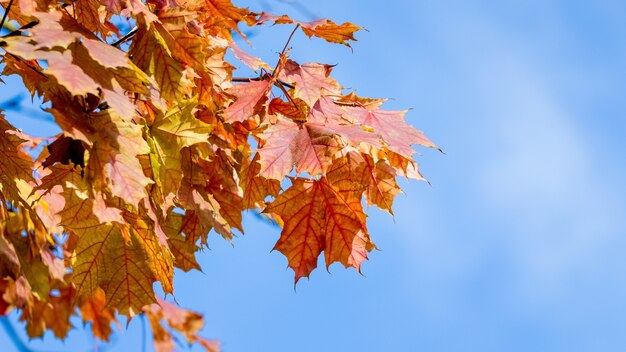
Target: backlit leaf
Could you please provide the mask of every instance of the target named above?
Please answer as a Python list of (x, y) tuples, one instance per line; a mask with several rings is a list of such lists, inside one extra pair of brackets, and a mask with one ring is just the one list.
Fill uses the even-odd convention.
[[(424, 134), (405, 123), (405, 111), (383, 111), (384, 99), (367, 98), (344, 92), (340, 83), (331, 76), (334, 66), (321, 63), (300, 64), (289, 58), (307, 52), (290, 40), (277, 42), (272, 65), (242, 49), (233, 37), (237, 34), (251, 45), (260, 23), (289, 24), (306, 35), (349, 46), (360, 27), (348, 22), (339, 24), (327, 19), (306, 22), (237, 7), (231, 0), (15, 0), (2, 2), (9, 32), (0, 37), (1, 84), (7, 75), (17, 75), (45, 114), (51, 116), (61, 132), (54, 136), (30, 137), (0, 117), (0, 316), (17, 309), (29, 338), (44, 336), (48, 330), (63, 340), (79, 318), (90, 327), (94, 336), (107, 342), (118, 313), (129, 318), (143, 312), (150, 322), (156, 351), (171, 351), (193, 343), (208, 351), (218, 351), (219, 343), (198, 335), (204, 321), (201, 315), (155, 297), (155, 291), (174, 295), (174, 267), (183, 271), (200, 270), (198, 253), (207, 247), (214, 232), (230, 242), (237, 233), (244, 233), (243, 211), (254, 209), (283, 228), (275, 248), (286, 256), (297, 280), (311, 273), (323, 252), (327, 268), (335, 262), (358, 269), (375, 246), (369, 238), (363, 204), (374, 205), (392, 214), (392, 203), (399, 191), (396, 176), (424, 180), (413, 157), (416, 145), (437, 148)], [(10, 114), (19, 105), (13, 98), (5, 103)]]
[(322, 95), (339, 95), (341, 88), (335, 79), (329, 77), (332, 67), (331, 65), (325, 65), (314, 63), (308, 63), (300, 65), (290, 59), (286, 63), (283, 70), (279, 73), (279, 79), (286, 81), (295, 85), (295, 96), (305, 101), (311, 108)]
[(80, 311), (82, 316), (83, 322), (91, 322), (91, 329), (95, 336), (104, 341), (109, 341), (109, 337), (112, 332), (111, 323), (116, 322), (115, 313), (112, 309), (105, 307), (106, 299), (104, 291), (101, 289), (97, 289), (92, 297), (88, 298), (80, 307)]
[(354, 33), (362, 28), (349, 22), (339, 24), (327, 19), (321, 19), (309, 22), (294, 21), (286, 15), (278, 16), (267, 13), (262, 13), (257, 23), (262, 23), (267, 21), (271, 21), (277, 24), (291, 24), (291, 23), (300, 25), (304, 33), (309, 37), (313, 36), (321, 38), (329, 42), (343, 44), (350, 47), (348, 40), (349, 41), (355, 41)]
[(278, 196), (264, 211), (276, 214), (284, 221), (284, 227), (280, 238), (274, 248), (282, 253), (287, 257), (290, 267), (294, 270), (296, 283), (301, 277), (308, 277), (311, 272), (317, 265), (317, 258), (323, 251), (327, 268), (334, 262), (340, 262), (347, 267), (351, 266), (360, 271), (360, 266), (363, 260), (367, 259), (367, 253), (375, 248), (368, 235), (365, 220), (366, 216), (363, 212), (359, 198), (346, 196), (341, 189), (336, 189), (324, 179), (317, 181), (307, 181), (300, 178), (294, 178), (292, 186)]
[(263, 80), (259, 81), (253, 81), (248, 83), (236, 85), (228, 91), (228, 92), (236, 97), (236, 101), (224, 111), (224, 117), (225, 121), (230, 123), (237, 122), (241, 122), (251, 117), (256, 113), (257, 109), (261, 109), (267, 98), (272, 84), (270, 80)]

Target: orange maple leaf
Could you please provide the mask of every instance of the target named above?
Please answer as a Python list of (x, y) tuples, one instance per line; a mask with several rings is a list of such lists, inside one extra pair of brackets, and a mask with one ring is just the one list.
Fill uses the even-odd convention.
[(323, 250), (327, 268), (334, 262), (339, 262), (348, 267), (353, 267), (360, 271), (360, 267), (363, 260), (367, 259), (367, 253), (375, 248), (368, 235), (365, 220), (366, 216), (361, 207), (360, 197), (354, 197), (350, 189), (338, 189), (324, 178), (314, 181), (310, 181), (300, 178), (293, 178), (291, 186), (281, 194), (265, 208), (264, 212), (276, 214), (284, 221), (284, 227), (280, 238), (274, 248), (284, 254), (288, 258), (289, 266), (295, 271), (295, 282), (304, 277), (308, 277), (317, 264), (317, 259)]

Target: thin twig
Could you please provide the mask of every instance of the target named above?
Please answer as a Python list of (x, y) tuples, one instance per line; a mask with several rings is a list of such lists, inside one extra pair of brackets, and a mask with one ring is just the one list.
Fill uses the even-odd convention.
[(265, 80), (264, 78), (260, 77), (244, 78), (246, 77), (234, 77), (230, 80), (233, 82), (244, 83), (255, 81), (260, 81)]
[(13, 1), (14, 0), (10, 0), (8, 5), (6, 9), (1, 21), (0, 22), (0, 28), (3, 28), (4, 24), (5, 21), (11, 8)]
[(16, 29), (9, 33), (0, 37), (3, 38), (10, 37), (19, 35), (23, 34), (21, 32), (26, 29), (30, 29), (31, 28), (39, 23), (39, 21), (35, 20), (34, 20), (17, 29)]
[(131, 38), (137, 33), (138, 29), (138, 27), (136, 26), (132, 29), (125, 35), (121, 38), (115, 42), (111, 44), (113, 47), (117, 47)]
[(289, 44), (293, 36), (297, 30), (300, 26), (300, 24), (297, 24), (293, 30), (288, 38), (287, 43), (286, 41), (285, 45), (282, 50), (280, 56), (284, 55), (285, 51), (286, 51)]
[[(257, 81), (261, 81), (266, 79), (265, 77), (261, 77), (245, 78), (236, 77), (231, 79), (232, 82), (244, 83), (248, 82)], [(286, 82), (279, 80), (277, 80), (275, 84), (276, 85), (278, 86), (279, 84), (283, 86), (288, 88), (293, 89), (296, 87)]]
[[(13, 30), (9, 33), (3, 36), (1, 38), (14, 36), (22, 33), (20, 32), (22, 31), (31, 28), (35, 25), (39, 23), (39, 21), (38, 20), (34, 20), (17, 29)], [(5, 20), (12, 4), (13, 0), (10, 0), (10, 1), (9, 5), (8, 5), (2, 20), (0, 23), (0, 28), (3, 28)], [(65, 3), (61, 5), (62, 10), (63, 9), (64, 9), (71, 4), (69, 3)], [(74, 2), (78, 0), (72, 0), (71, 6), (72, 5), (73, 6)]]
[(298, 106), (291, 96), (282, 85), (283, 84), (279, 84), (281, 83), (277, 84), (277, 85), (290, 102), (291, 102), (296, 109), (296, 110), (300, 110)]
[(358, 102), (349, 102), (333, 101), (336, 105), (354, 107), (363, 107), (363, 104), (362, 104)]
[(291, 33), (280, 54), (279, 55), (279, 59), (274, 70), (272, 74), (271, 78), (277, 77), (279, 71), (280, 65), (281, 62), (284, 56), (290, 42), (293, 36), (297, 30), (300, 26), (300, 24), (297, 24), (294, 29)]

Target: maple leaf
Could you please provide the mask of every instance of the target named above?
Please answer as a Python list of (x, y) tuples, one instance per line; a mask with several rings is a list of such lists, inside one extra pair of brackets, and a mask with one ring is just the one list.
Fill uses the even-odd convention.
[(162, 316), (163, 316), (158, 305), (152, 305), (149, 310), (145, 311), (151, 326), (152, 330), (153, 340), (155, 351), (160, 352), (169, 352), (173, 351), (175, 347), (173, 338), (170, 333), (165, 327), (161, 325)]
[(77, 95), (86, 95), (90, 93), (97, 93), (97, 89), (98, 85), (95, 80), (88, 75), (79, 67), (73, 64), (73, 57), (69, 51), (61, 53), (54, 51), (50, 51), (46, 55), (42, 55), (38, 58), (48, 61), (48, 67), (45, 71), (53, 76), (67, 89)]
[(87, 179), (91, 181), (98, 190), (108, 187), (113, 195), (121, 198), (137, 208), (140, 201), (148, 196), (145, 187), (153, 181), (146, 177), (140, 164), (137, 155), (150, 153), (150, 148), (142, 136), (141, 128), (134, 123), (125, 121), (115, 114), (105, 111), (90, 115), (93, 120), (92, 124), (96, 131), (90, 137), (90, 155), (86, 170)]
[(241, 169), (240, 174), (241, 176), (240, 183), (243, 193), (243, 198), (242, 200), (244, 209), (250, 209), (258, 207), (268, 195), (275, 197), (277, 196), (281, 189), (280, 182), (275, 179), (268, 179), (259, 175), (261, 168), (261, 164), (258, 162), (259, 158), (258, 152), (251, 160), (248, 158), (244, 158), (244, 164)]
[(348, 40), (355, 41), (354, 33), (362, 28), (349, 22), (344, 23), (339, 25), (332, 21), (327, 19), (321, 19), (316, 21), (301, 23), (300, 24), (304, 33), (309, 37), (314, 36), (321, 38), (333, 43), (343, 44), (350, 47)]
[(164, 327), (163, 322), (172, 329), (182, 334), (186, 339), (188, 343), (198, 343), (208, 351), (220, 352), (217, 344), (198, 335), (198, 333), (205, 323), (202, 315), (179, 307), (162, 299), (157, 299), (158, 304), (153, 304), (144, 308), (144, 311), (147, 315), (153, 331), (155, 350), (161, 352), (169, 352), (174, 350), (174, 342), (172, 334)]
[(57, 139), (47, 146), (49, 154), (41, 165), (47, 168), (57, 162), (66, 165), (70, 165), (70, 162), (75, 165), (81, 166), (83, 169), (85, 166), (84, 156), (85, 150), (85, 146), (80, 140), (76, 140), (66, 136), (60, 135)]
[(202, 71), (195, 80), (196, 87), (194, 92), (198, 94), (198, 102), (207, 106), (211, 106), (214, 104), (221, 106), (229, 99), (224, 91), (232, 86), (231, 78), (234, 67), (225, 61), (226, 48), (213, 48), (207, 54), (206, 71)]
[(418, 169), (417, 163), (411, 158), (406, 158), (399, 154), (392, 152), (386, 152), (386, 157), (389, 162), (390, 166), (394, 168), (398, 174), (405, 177), (409, 179), (413, 179), (425, 181), (426, 180), (423, 176)]
[(85, 300), (85, 302), (80, 305), (80, 312), (84, 323), (91, 322), (91, 329), (95, 336), (104, 341), (109, 341), (109, 337), (112, 333), (111, 324), (113, 322), (118, 322), (115, 318), (115, 312), (110, 308), (106, 308), (106, 299), (104, 291), (99, 288), (94, 292), (94, 295)]
[[(53, 11), (49, 13), (35, 12), (38, 21), (32, 30), (29, 37), (13, 37), (7, 38), (8, 51), (23, 58), (30, 60), (42, 60), (46, 62), (46, 69), (38, 73), (46, 77), (51, 76), (68, 92), (74, 95), (102, 96), (118, 113), (127, 116), (134, 115), (134, 106), (125, 95), (124, 89), (140, 93), (146, 93), (147, 76), (138, 68), (131, 63), (124, 53), (102, 42), (92, 33), (86, 30), (73, 19), (67, 15), (57, 11)], [(42, 88), (38, 84), (37, 91), (42, 92)], [(48, 50), (53, 48), (58, 50)]]
[(335, 133), (329, 128), (322, 124), (309, 123), (301, 125), (280, 118), (276, 124), (272, 125), (264, 132), (263, 137), (266, 141), (259, 150), (261, 167), (260, 174), (267, 178), (282, 180), (296, 166), (296, 172), (306, 172), (312, 175), (322, 174), (331, 163), (333, 156), (340, 148), (340, 144), (334, 137)]
[(263, 68), (268, 71), (272, 70), (269, 65), (259, 58), (252, 55), (239, 48), (235, 42), (230, 42), (229, 47), (233, 52), (236, 58), (241, 61), (250, 68), (255, 71), (259, 69), (259, 68)]
[(72, 327), (70, 322), (70, 318), (73, 312), (73, 296), (74, 292), (72, 288), (68, 287), (59, 290), (58, 295), (52, 296), (47, 296), (45, 300), (34, 297), (34, 301), (29, 310), (24, 310), (20, 319), (27, 321), (26, 328), (26, 332), (30, 338), (41, 337), (47, 328), (51, 329), (56, 337), (61, 339), (65, 338)]
[(226, 109), (223, 114), (226, 122), (230, 123), (237, 122), (241, 122), (248, 118), (252, 117), (258, 109), (264, 109), (263, 105), (268, 97), (272, 84), (271, 80), (262, 80), (258, 81), (252, 81), (248, 83), (236, 85), (228, 91), (228, 92), (236, 97), (235, 102)]
[[(156, 350), (172, 351), (177, 334), (209, 351), (218, 351), (218, 342), (197, 335), (203, 324), (203, 316), (154, 297), (154, 284), (158, 282), (165, 294), (174, 294), (173, 268), (201, 270), (195, 254), (207, 245), (210, 230), (231, 241), (234, 229), (243, 233), (242, 211), (253, 208), (264, 209), (264, 215), (284, 227), (274, 248), (286, 255), (297, 280), (310, 275), (323, 251), (327, 268), (335, 262), (358, 269), (374, 247), (368, 235), (362, 201), (392, 213), (393, 198), (400, 192), (396, 176), (423, 179), (413, 158), (413, 145), (436, 147), (421, 132), (406, 124), (403, 111), (385, 111), (381, 107), (385, 100), (359, 97), (355, 93), (343, 94), (341, 85), (331, 75), (333, 66), (319, 63), (300, 64), (288, 58), (290, 36), (274, 68), (240, 48), (233, 40), (233, 32), (247, 40), (238, 24), (253, 27), (265, 22), (297, 25), (306, 35), (349, 46), (359, 27), (351, 23), (338, 24), (326, 19), (304, 22), (238, 7), (228, 0), (79, 0), (73, 4), (36, 0), (4, 1), (6, 20), (22, 26), (1, 38), (3, 75), (19, 75), (32, 96), (38, 95), (63, 132), (52, 138), (33, 138), (12, 127), (0, 112), (0, 292), (0, 315), (18, 307), (29, 337), (42, 336), (47, 330), (64, 339), (72, 326), (71, 316), (79, 313), (98, 339), (108, 340), (117, 315), (146, 314), (153, 329)], [(232, 55), (253, 70), (261, 70), (259, 77), (233, 78)], [(136, 27), (122, 36), (116, 17), (124, 18)], [(282, 192), (281, 182), (294, 170), (303, 177), (291, 177), (291, 186)]]
[(269, 178), (280, 180), (290, 172), (295, 165), (297, 173), (305, 172), (311, 175), (324, 174), (331, 164), (336, 154), (345, 146), (358, 146), (362, 143), (378, 144), (377, 136), (356, 125), (346, 124), (338, 119), (326, 119), (311, 111), (305, 123), (288, 121), (280, 118), (263, 133), (262, 138), (266, 141), (259, 150), (261, 167), (260, 175)]
[(15, 128), (6, 121), (1, 111), (0, 112), (0, 183), (3, 192), (7, 192), (14, 200), (21, 199), (20, 194), (16, 180), (24, 180), (28, 182), (32, 180), (32, 176), (31, 172), (33, 165), (32, 159), (28, 155), (21, 151), (20, 146), (26, 141), (17, 136)]
[(415, 152), (410, 145), (416, 144), (432, 148), (437, 148), (422, 132), (406, 124), (404, 117), (407, 111), (390, 111), (377, 108), (373, 110), (360, 107), (346, 107), (347, 114), (343, 116), (354, 119), (357, 122), (373, 128), (375, 133), (379, 134), (390, 150), (408, 158), (412, 157)]
[(156, 118), (150, 129), (150, 133), (153, 139), (153, 144), (151, 156), (152, 162), (151, 164), (157, 177), (157, 182), (162, 189), (164, 194), (176, 193), (178, 189), (183, 176), (181, 169), (181, 159), (180, 152), (182, 148), (201, 143), (207, 143), (213, 127), (201, 121), (194, 116), (194, 111), (197, 105), (197, 101), (192, 100), (180, 102), (171, 108), (164, 114)]
[(133, 57), (133, 61), (138, 67), (149, 75), (153, 76), (160, 89), (161, 96), (168, 101), (177, 101), (183, 99), (189, 92), (191, 88), (190, 81), (185, 78), (183, 72), (184, 69), (183, 64), (173, 58), (171, 51), (166, 42), (155, 26), (140, 26), (129, 50), (129, 54)]
[(352, 183), (354, 187), (362, 187), (358, 190), (363, 191), (368, 205), (375, 205), (393, 215), (392, 206), (393, 200), (398, 193), (400, 193), (400, 189), (396, 181), (396, 171), (384, 160), (374, 161), (372, 157), (366, 154), (362, 154), (351, 152), (345, 156), (336, 160), (327, 173), (327, 178), (334, 184), (347, 181)]
[(170, 249), (174, 257), (174, 265), (184, 271), (190, 271), (191, 269), (202, 270), (196, 259), (195, 254), (198, 248), (195, 243), (187, 240), (187, 239), (182, 233), (184, 229), (184, 216), (173, 212), (170, 212), (167, 217), (165, 229), (170, 247)]
[(22, 307), (29, 305), (32, 298), (32, 294), (30, 285), (27, 279), (23, 276), (19, 276), (16, 280), (10, 277), (6, 277), (1, 281), (3, 286), (3, 293), (2, 297), (3, 301), (13, 306)]
[(360, 271), (360, 267), (363, 260), (367, 259), (367, 253), (375, 248), (374, 244), (370, 241), (365, 222), (366, 217), (361, 206), (360, 198), (353, 197), (343, 189), (337, 189), (325, 179), (310, 181), (295, 177), (292, 181), (292, 186), (282, 193), (265, 208), (264, 212), (277, 214), (285, 223), (280, 238), (274, 248), (282, 253), (288, 258), (289, 266), (295, 271), (295, 282), (304, 277), (308, 277), (317, 264), (317, 259), (323, 250), (327, 268), (334, 262), (340, 262), (347, 267), (353, 267)]
[(141, 247), (139, 240), (136, 236), (132, 236), (129, 243), (119, 228), (111, 226), (107, 228), (101, 227), (92, 233), (81, 236), (78, 243), (76, 261), (74, 265), (75, 270), (73, 279), (80, 291), (90, 296), (97, 287), (102, 287), (107, 294), (107, 306), (117, 308), (120, 313), (131, 316), (140, 311), (141, 307), (154, 301), (153, 295), (152, 284), (155, 280), (152, 272), (144, 264), (147, 259), (151, 259)]
[(144, 305), (154, 302), (152, 284), (155, 280), (152, 270), (143, 264), (150, 260), (158, 260), (158, 258), (148, 258), (142, 239), (136, 232), (116, 225), (101, 223), (92, 211), (93, 207), (88, 196), (88, 185), (77, 170), (65, 165), (55, 165), (51, 167), (54, 172), (43, 178), (41, 188), (62, 185), (66, 204), (60, 214), (62, 218), (62, 225), (77, 238), (72, 264), (73, 271), (72, 278), (79, 296), (92, 297), (99, 287), (104, 290), (107, 298), (107, 307), (114, 307), (121, 313), (131, 316), (140, 311)]
[(159, 12), (159, 22), (152, 25), (158, 32), (171, 52), (172, 57), (182, 63), (194, 68), (200, 72), (203, 70), (206, 59), (207, 50), (211, 43), (208, 39), (196, 34), (190, 32), (187, 26), (198, 14), (184, 10), (180, 8), (165, 8)]
[(50, 80), (41, 74), (41, 69), (35, 60), (24, 60), (9, 53), (3, 56), (1, 61), (5, 66), (1, 74), (6, 76), (14, 74), (21, 76), (25, 86), (32, 95), (38, 94), (42, 97), (44, 92), (51, 94), (51, 89), (52, 91), (54, 86), (49, 84)]
[[(204, 243), (209, 230), (212, 228), (226, 239), (231, 240), (233, 236), (229, 222), (223, 217), (220, 204), (212, 194), (205, 191), (207, 184), (206, 174), (202, 173), (202, 169), (195, 160), (198, 158), (198, 152), (192, 148), (185, 148), (181, 151), (184, 176), (179, 189), (177, 198), (180, 205), (187, 210), (184, 228), (193, 228), (199, 231), (190, 237), (196, 239), (200, 237)], [(240, 213), (238, 218), (234, 222), (240, 225)]]
[(142, 217), (138, 214), (126, 211), (123, 215), (128, 224), (131, 235), (134, 235), (146, 259), (147, 266), (152, 273), (154, 277), (161, 285), (165, 294), (173, 294), (173, 289), (174, 259), (170, 250), (166, 239), (161, 240), (156, 227), (158, 224), (147, 221), (146, 217)]
[(237, 24), (242, 21), (250, 25), (254, 24), (257, 21), (254, 19), (255, 14), (244, 8), (240, 8), (232, 4), (231, 0), (205, 0), (203, 9), (208, 12), (204, 22), (205, 27), (209, 27), (211, 34), (229, 39), (232, 41), (231, 31), (234, 31), (245, 38), (245, 36), (238, 28)]
[[(310, 110), (304, 101), (298, 98), (293, 98), (289, 101), (285, 101), (280, 98), (275, 98), (270, 101), (268, 108), (268, 114), (271, 116), (276, 116), (281, 115), (290, 119), (296, 122), (306, 122), (307, 118), (306, 112)], [(277, 120), (273, 119), (272, 124), (276, 123)]]
[(289, 59), (284, 65), (284, 69), (280, 71), (279, 79), (291, 83), (295, 85), (295, 96), (305, 101), (311, 108), (315, 103), (322, 95), (339, 95), (342, 87), (333, 79), (329, 77), (333, 66), (314, 63), (308, 63), (301, 65)]
[(227, 156), (223, 150), (219, 150), (209, 162), (199, 162), (206, 176), (206, 184), (204, 187), (205, 192), (212, 195), (219, 206), (219, 215), (227, 222), (229, 226), (243, 232), (242, 221), (242, 212), (243, 208), (242, 191), (239, 185), (237, 174), (235, 170), (231, 164), (232, 160)]
[(151, 23), (159, 19), (150, 9), (146, 4), (139, 0), (103, 0), (112, 11), (118, 8), (122, 8), (127, 11), (134, 15), (139, 19), (147, 23)]
[(277, 24), (298, 24), (302, 29), (305, 34), (309, 37), (315, 36), (323, 39), (329, 42), (343, 44), (350, 47), (349, 42), (350, 40), (355, 41), (354, 33), (362, 28), (349, 22), (339, 24), (327, 19), (321, 19), (309, 22), (294, 21), (286, 15), (278, 16), (267, 13), (262, 13), (257, 20), (258, 24), (269, 21), (275, 22)]
[[(104, 9), (100, 0), (81, 0), (75, 2), (73, 6), (69, 7), (70, 11), (74, 10), (74, 18), (82, 25), (91, 32), (95, 32), (106, 38), (111, 33), (118, 34), (119, 31), (117, 27), (107, 20), (110, 16), (104, 13)], [(104, 21), (100, 19), (104, 17)]]

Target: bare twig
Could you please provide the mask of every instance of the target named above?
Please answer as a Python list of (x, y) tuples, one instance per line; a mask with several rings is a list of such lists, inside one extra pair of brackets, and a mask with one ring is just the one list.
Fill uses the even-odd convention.
[(9, 33), (1, 37), (2, 38), (10, 37), (19, 35), (23, 34), (21, 32), (24, 30), (31, 28), (39, 23), (39, 21), (35, 20), (24, 25), (17, 29), (16, 29)]
[(5, 10), (4, 14), (1, 21), (0, 22), (0, 28), (3, 28), (4, 24), (5, 21), (11, 8), (13, 1), (14, 0), (10, 0), (8, 5), (6, 9)]
[[(263, 77), (244, 78), (236, 77), (231, 79), (232, 82), (244, 83), (248, 82), (265, 80), (267, 77), (265, 76)], [(286, 82), (277, 79), (275, 85), (281, 85), (288, 88), (293, 89), (296, 87)]]
[(277, 77), (278, 74), (280, 70), (280, 64), (284, 56), (290, 42), (293, 36), (297, 30), (300, 26), (300, 24), (297, 24), (294, 29), (291, 33), (286, 42), (284, 47), (279, 55), (279, 58), (271, 77), (273, 78)]
[(296, 109), (296, 110), (300, 110), (298, 106), (291, 96), (286, 90), (280, 82), (276, 82), (278, 83), (277, 85), (290, 102), (291, 102)]
[(112, 46), (117, 47), (123, 43), (130, 39), (137, 33), (138, 29), (138, 27), (136, 26), (132, 29), (125, 35), (121, 38), (115, 42), (111, 44)]
[(288, 38), (288, 39), (280, 54), (280, 56), (284, 55), (285, 51), (286, 51), (289, 44), (293, 36), (297, 30), (300, 26), (300, 24), (297, 24), (293, 30)]

